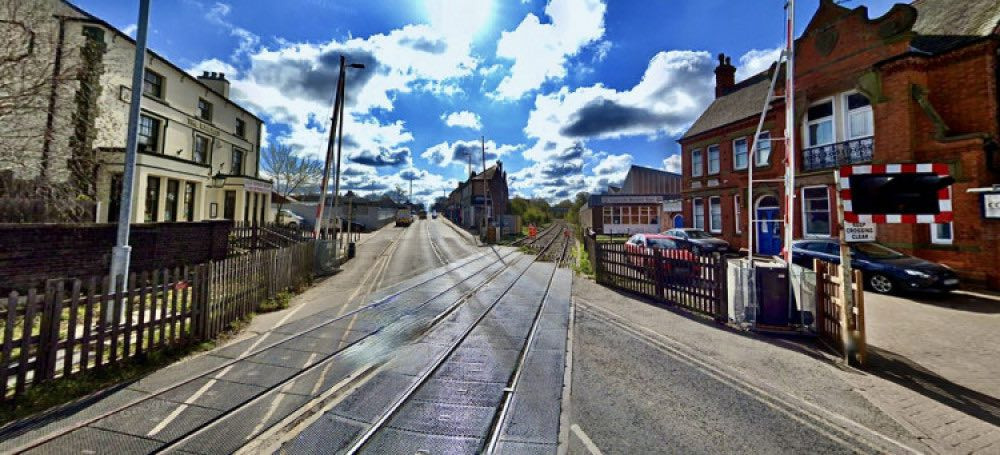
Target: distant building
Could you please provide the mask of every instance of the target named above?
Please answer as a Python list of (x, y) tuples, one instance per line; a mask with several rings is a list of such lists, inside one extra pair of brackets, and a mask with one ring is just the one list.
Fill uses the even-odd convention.
[(10, 129), (43, 138), (20, 146), (14, 161), (0, 156), (0, 171), (10, 172), (14, 179), (40, 179), (57, 184), (76, 182), (80, 195), (98, 202), (96, 221), (113, 223), (118, 217), (124, 162), (130, 97), (142, 96), (142, 109), (138, 127), (138, 149), (132, 206), (134, 223), (197, 221), (219, 219), (262, 222), (275, 219), (270, 207), (271, 181), (261, 178), (259, 161), (262, 120), (229, 99), (229, 83), (222, 73), (205, 73), (196, 78), (154, 52), (148, 50), (143, 85), (134, 90), (130, 87), (136, 43), (131, 37), (102, 20), (63, 0), (38, 0), (25, 2), (22, 11), (34, 12), (27, 25), (37, 46), (28, 46), (25, 64), (75, 69), (73, 79), (47, 94), (46, 109), (16, 115), (0, 124), (0, 137), (10, 137)]
[(445, 216), (450, 220), (461, 226), (468, 228), (479, 228), (482, 224), (485, 215), (487, 224), (493, 226), (498, 224), (501, 215), (506, 215), (509, 210), (509, 192), (507, 182), (507, 175), (503, 168), (502, 162), (498, 161), (492, 166), (487, 168), (485, 172), (470, 175), (469, 179), (459, 184), (457, 188), (449, 194)]
[(580, 210), (580, 222), (584, 229), (591, 228), (595, 233), (610, 234), (657, 233), (667, 228), (684, 224), (680, 205), (681, 175), (656, 169), (633, 165), (629, 170), (622, 187), (610, 187), (607, 193), (591, 195), (586, 203)]

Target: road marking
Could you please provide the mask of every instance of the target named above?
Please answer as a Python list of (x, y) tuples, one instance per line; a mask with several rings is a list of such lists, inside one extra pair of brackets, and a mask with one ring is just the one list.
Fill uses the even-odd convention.
[[(719, 367), (683, 351), (684, 344), (653, 330), (638, 324), (630, 325), (613, 312), (598, 307), (582, 298), (576, 297), (582, 302), (581, 307), (592, 312), (594, 316), (645, 342), (652, 347), (672, 356), (678, 360), (727, 385), (749, 397), (833, 439), (848, 445), (852, 442), (859, 442), (878, 452), (885, 452), (885, 447), (877, 447), (870, 441), (858, 436), (873, 436), (877, 439), (914, 454), (921, 452), (851, 419), (823, 408), (809, 401), (794, 395), (773, 393), (744, 379), (742, 373), (735, 371), (726, 371)], [(845, 438), (832, 434), (830, 429), (849, 436)], [(813, 421), (808, 420), (795, 414), (794, 410)], [(839, 421), (842, 425), (838, 425), (833, 421)], [(820, 423), (830, 428), (823, 428)], [(814, 411), (810, 412), (807, 407)]]
[(577, 436), (587, 449), (592, 455), (602, 455), (602, 453), (599, 449), (582, 429), (578, 424), (572, 424), (571, 429), (572, 433)]

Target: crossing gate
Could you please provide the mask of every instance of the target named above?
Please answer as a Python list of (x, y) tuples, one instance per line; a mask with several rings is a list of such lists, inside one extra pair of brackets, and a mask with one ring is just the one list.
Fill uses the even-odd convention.
[(863, 365), (867, 358), (864, 316), (864, 297), (862, 271), (853, 270), (852, 285), (854, 311), (850, 315), (846, 309), (841, 292), (842, 268), (836, 264), (815, 260), (814, 265), (816, 276), (816, 302), (817, 306), (816, 323), (817, 334), (823, 341), (839, 353), (852, 352), (850, 343), (857, 343), (853, 352), (857, 352), (858, 362)]

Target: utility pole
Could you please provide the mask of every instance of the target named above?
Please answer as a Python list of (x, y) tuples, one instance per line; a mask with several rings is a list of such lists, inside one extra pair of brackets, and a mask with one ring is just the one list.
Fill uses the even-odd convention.
[(339, 117), (339, 110), (343, 95), (343, 82), (345, 74), (345, 57), (341, 55), (340, 60), (339, 80), (336, 87), (335, 96), (326, 156), (323, 175), (321, 183), (319, 202), (316, 213), (316, 219), (313, 232), (314, 238), (319, 239), (324, 215), (326, 195), (329, 183), (331, 162), (333, 158), (334, 148)]
[(483, 200), (482, 233), (485, 241), (486, 235), (486, 229), (488, 228), (487, 213), (487, 199), (492, 203), (491, 198), (488, 198), (488, 187), (486, 179), (485, 143), (485, 137), (481, 135), (482, 167), (483, 193)]
[[(128, 289), (127, 277), (129, 268), (131, 248), (129, 244), (130, 224), (133, 210), (132, 199), (134, 189), (139, 117), (140, 113), (145, 66), (145, 60), (150, 4), (150, 0), (140, 0), (132, 81), (123, 180), (117, 226), (116, 245), (113, 249), (110, 267), (110, 279), (111, 289), (117, 289), (117, 277), (122, 276), (121, 289)], [(114, 313), (114, 303), (112, 303), (112, 308), (107, 317)], [(119, 301), (117, 295), (113, 302)]]
[[(341, 173), (342, 151), (344, 120), (345, 90), (345, 80), (343, 72), (343, 55), (341, 63), (342, 72), (340, 82), (340, 94), (341, 100), (338, 112), (338, 118), (337, 122), (338, 126), (337, 132), (338, 138), (336, 158), (336, 163), (335, 184), (333, 212), (334, 218), (338, 221), (334, 231), (334, 246), (339, 255), (340, 250), (338, 241), (341, 240), (339, 234), (341, 227), (339, 216), (339, 204), (340, 198), (339, 189)], [(329, 229), (329, 223), (326, 228)]]

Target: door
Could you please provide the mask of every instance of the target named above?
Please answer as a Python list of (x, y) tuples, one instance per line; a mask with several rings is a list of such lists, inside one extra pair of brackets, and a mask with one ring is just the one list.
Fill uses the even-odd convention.
[(682, 215), (675, 215), (673, 219), (673, 228), (677, 228), (677, 229), (685, 227), (684, 226), (684, 219)]
[(757, 253), (763, 255), (775, 255), (780, 254), (782, 245), (781, 236), (781, 229), (780, 210), (777, 199), (772, 196), (765, 196), (758, 201), (757, 208), (757, 222), (755, 223), (757, 228)]

